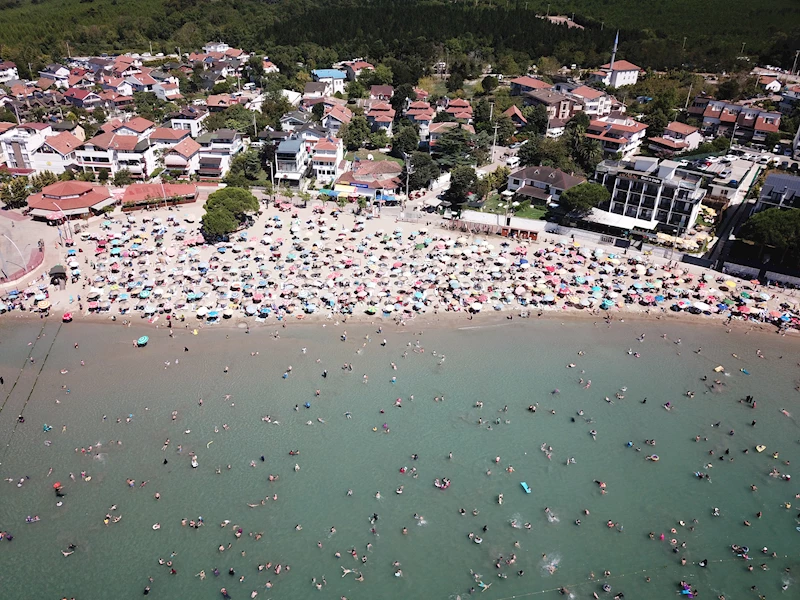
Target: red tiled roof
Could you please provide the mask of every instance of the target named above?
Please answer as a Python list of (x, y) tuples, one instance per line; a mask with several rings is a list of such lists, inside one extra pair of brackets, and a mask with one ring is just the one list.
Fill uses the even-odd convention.
[(85, 142), (84, 146), (92, 146), (101, 148), (106, 150), (111, 149), (126, 151), (133, 151), (139, 142), (137, 136), (127, 135), (119, 135), (113, 132), (108, 132), (96, 136)]
[(60, 154), (65, 155), (69, 154), (81, 146), (83, 142), (78, 138), (69, 132), (65, 131), (63, 132), (45, 139), (45, 143)]
[(16, 123), (6, 122), (0, 122), (0, 133), (4, 133), (4, 132), (16, 127)]
[(88, 209), (112, 197), (107, 188), (93, 185), (87, 182), (67, 181), (46, 186), (41, 193), (31, 195), (28, 199), (28, 206), (32, 209), (52, 211), (83, 209)]
[(173, 141), (177, 142), (190, 135), (190, 130), (175, 129), (163, 127), (158, 128), (154, 129), (150, 136), (151, 140)]
[(336, 151), (339, 147), (339, 143), (334, 141), (330, 139), (323, 139), (318, 141), (315, 147), (316, 150), (329, 151)]
[(152, 198), (197, 196), (197, 186), (193, 184), (173, 184), (171, 183), (159, 184), (138, 183), (129, 185), (126, 189), (122, 199), (123, 203), (136, 202)]
[(698, 128), (683, 123), (677, 122), (670, 122), (666, 128), (666, 131), (671, 131), (685, 136), (697, 132)]
[(442, 132), (458, 127), (459, 125), (465, 130), (474, 135), (475, 131), (472, 125), (468, 125), (452, 122), (441, 122), (439, 123), (434, 123), (430, 126), (429, 130), (431, 134), (435, 133)]
[(190, 137), (187, 137), (172, 148), (170, 151), (176, 153), (185, 158), (189, 158), (201, 149), (201, 145)]
[(513, 119), (515, 117), (523, 123), (528, 123), (521, 111), (516, 105), (513, 105), (503, 112), (503, 114), (512, 118)]
[(587, 86), (580, 86), (571, 91), (572, 94), (584, 98), (593, 100), (601, 97), (606, 94), (599, 90), (594, 89)]
[[(628, 61), (624, 60), (615, 60), (614, 65), (614, 71), (641, 71), (640, 67)], [(606, 69), (610, 69), (610, 64), (606, 63), (600, 68)]]
[(151, 121), (142, 117), (135, 117), (126, 122), (123, 122), (120, 128), (127, 128), (138, 133), (143, 133), (148, 129), (154, 126), (154, 123)]
[(756, 122), (755, 130), (759, 131), (772, 132), (778, 132), (779, 130), (780, 122), (779, 118), (774, 119), (772, 123), (768, 123), (765, 117), (759, 116)]
[(658, 136), (656, 137), (650, 138), (650, 142), (658, 145), (667, 147), (673, 150), (681, 150), (687, 147), (688, 143), (682, 140), (678, 141)]
[(510, 83), (534, 89), (548, 89), (552, 87), (551, 85), (539, 79), (528, 76), (523, 76), (518, 78), (512, 79)]

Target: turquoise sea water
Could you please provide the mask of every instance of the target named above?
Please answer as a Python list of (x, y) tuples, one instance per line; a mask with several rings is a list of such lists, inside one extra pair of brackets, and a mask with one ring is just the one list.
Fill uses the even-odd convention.
[[(1, 322), (0, 337), (2, 476), (15, 482), (0, 482), (0, 529), (14, 534), (13, 542), (0, 541), (2, 598), (137, 598), (153, 576), (151, 597), (176, 599), (217, 598), (223, 585), (235, 600), (258, 590), (260, 598), (464, 598), (474, 583), (471, 568), (490, 586), (484, 598), (555, 597), (563, 585), (577, 598), (599, 593), (605, 581), (628, 598), (670, 597), (686, 579), (706, 597), (752, 598), (752, 584), (768, 597), (795, 593), (800, 554), (798, 476), (789, 482), (768, 475), (771, 468), (794, 476), (800, 437), (797, 420), (780, 412), (799, 413), (797, 341), (759, 332), (727, 334), (717, 325), (600, 322), (516, 321), (463, 329), (407, 327), (377, 333), (371, 326), (291, 325), (275, 340), (271, 330), (206, 330), (197, 335), (105, 325), (48, 323), (40, 340), (41, 322)], [(729, 548), (735, 543), (751, 547), (752, 562), (735, 558)], [(289, 573), (258, 572), (257, 563), (291, 565)], [(115, 503), (122, 520), (104, 526), (103, 517)], [(147, 348), (135, 350), (130, 341), (145, 333), (152, 338)], [(195, 531), (180, 521), (200, 516), (207, 525)], [(64, 483), (63, 506), (57, 508), (53, 482)], [(342, 575), (342, 566), (364, 573), (363, 583)], [(495, 560), (515, 553), (517, 562), (497, 570)], [(174, 576), (156, 562), (173, 554)], [(451, 478), (449, 490), (435, 489), (434, 478)], [(757, 398), (757, 410), (738, 401), (749, 394)], [(671, 552), (670, 538), (687, 544), (678, 554)], [(398, 472), (404, 466), (417, 468), (418, 478)], [(378, 513), (377, 536), (370, 533), (372, 513)], [(74, 452), (101, 442), (99, 453)], [(60, 555), (71, 542), (78, 546), (73, 556)], [(190, 451), (198, 454), (199, 468), (190, 468)], [(711, 473), (709, 482), (693, 476), (697, 470)], [(478, 546), (467, 537), (471, 531), (484, 540)], [(233, 524), (244, 529), (240, 540), (233, 537)], [(25, 524), (27, 515), (40, 515), (39, 523)], [(533, 493), (525, 495), (519, 481), (527, 481)], [(319, 593), (311, 580), (328, 582)], [(353, 547), (366, 564), (349, 556)], [(552, 446), (551, 460), (539, 448)], [(532, 529), (511, 527), (514, 519)], [(608, 485), (603, 496), (595, 479)], [(729, 375), (712, 372), (722, 364)], [(247, 534), (264, 532), (258, 542)], [(644, 460), (656, 452), (659, 463)], [(266, 414), (281, 424), (261, 421)], [(577, 379), (592, 380), (588, 390)], [(353, 372), (339, 368), (352, 361)]]

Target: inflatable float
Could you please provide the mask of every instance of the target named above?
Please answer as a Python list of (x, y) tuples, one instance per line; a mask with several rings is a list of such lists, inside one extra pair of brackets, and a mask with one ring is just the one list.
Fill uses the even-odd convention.
[(525, 483), (524, 481), (520, 483), (521, 486), (524, 490), (526, 494), (530, 494), (531, 492), (531, 490), (526, 482)]
[(766, 449), (766, 446), (764, 445), (757, 445), (756, 448), (757, 452), (761, 453), (762, 452)]

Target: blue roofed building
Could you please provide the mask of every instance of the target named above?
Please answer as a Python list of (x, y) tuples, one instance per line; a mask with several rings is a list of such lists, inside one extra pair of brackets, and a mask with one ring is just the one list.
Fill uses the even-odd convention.
[(331, 87), (334, 94), (337, 92), (344, 94), (344, 88), (347, 76), (346, 71), (335, 69), (317, 69), (312, 71), (312, 77), (315, 82), (321, 82), (328, 83)]

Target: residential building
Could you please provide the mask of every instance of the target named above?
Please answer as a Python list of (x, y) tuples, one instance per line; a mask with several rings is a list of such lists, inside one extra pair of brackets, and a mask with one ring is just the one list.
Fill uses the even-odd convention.
[(712, 136), (727, 136), (739, 142), (765, 143), (768, 133), (779, 133), (781, 114), (777, 112), (768, 112), (754, 106), (745, 106), (712, 99), (708, 99), (702, 113), (702, 130), (704, 134)]
[(275, 155), (275, 171), (274, 178), (277, 185), (282, 185), (299, 186), (301, 182), (306, 176), (308, 169), (309, 156), (306, 145), (301, 139), (294, 137), (281, 141), (278, 145)]
[(112, 110), (117, 110), (134, 104), (134, 100), (132, 95), (128, 95), (126, 96), (110, 90), (98, 93), (99, 96), (103, 105)]
[(200, 152), (202, 148), (200, 144), (188, 136), (176, 144), (166, 149), (164, 155), (164, 165), (165, 169), (170, 175), (180, 178), (189, 178), (198, 172), (200, 167)]
[(174, 129), (179, 129), (188, 130), (193, 138), (199, 137), (204, 132), (204, 122), (208, 117), (209, 113), (207, 109), (197, 106), (188, 106), (182, 108), (179, 112), (175, 113), (170, 116), (170, 126)]
[(362, 196), (371, 201), (379, 202), (396, 202), (396, 193), (401, 189), (402, 183), (400, 177), (402, 166), (396, 162), (387, 160), (379, 161), (373, 161), (355, 160), (352, 165), (352, 169), (342, 174), (337, 180), (334, 190), (340, 193)]
[[(569, 97), (573, 100), (573, 114), (579, 111), (583, 111), (591, 118), (598, 118), (606, 116), (612, 112), (612, 97), (602, 91), (583, 85), (564, 92)], [(555, 89), (559, 89), (558, 84)]]
[(800, 177), (777, 173), (770, 173), (766, 178), (762, 187), (757, 201), (753, 211), (754, 213), (771, 208), (777, 208), (784, 209), (793, 208), (797, 209), (800, 208)]
[(205, 133), (196, 140), (200, 145), (198, 174), (204, 179), (218, 179), (224, 176), (230, 168), (230, 163), (235, 156), (244, 149), (244, 144), (240, 133), (230, 129), (221, 129), (216, 131)]
[(758, 85), (768, 93), (777, 94), (782, 89), (782, 85), (778, 79), (778, 76), (774, 74), (768, 75), (760, 75), (758, 81)]
[(281, 130), (290, 132), (295, 130), (311, 121), (312, 117), (311, 113), (304, 111), (292, 111), (287, 113), (280, 118)]
[(40, 123), (24, 123), (19, 125), (10, 127), (0, 135), (0, 145), (8, 167), (14, 170), (21, 170), (19, 174), (30, 174), (34, 172), (34, 154), (44, 143), (46, 138), (52, 134), (52, 129), (48, 124)]
[(365, 71), (374, 71), (374, 65), (363, 60), (358, 59), (353, 61), (342, 63), (348, 80), (352, 81), (356, 79)]
[(644, 157), (638, 157), (630, 161), (604, 161), (598, 165), (593, 179), (608, 189), (611, 195), (609, 202), (593, 212), (592, 220), (630, 230), (637, 228), (648, 231), (657, 230), (681, 234), (693, 227), (706, 191), (702, 186), (702, 176), (692, 171), (682, 169), (676, 161)]
[(545, 166), (531, 166), (514, 172), (509, 176), (507, 190), (518, 196), (531, 200), (531, 204), (545, 204), (549, 202), (557, 202), (564, 191), (586, 182), (586, 178), (573, 176), (558, 169)]
[(652, 151), (665, 156), (671, 156), (678, 153), (690, 151), (696, 149), (703, 140), (703, 136), (699, 132), (698, 128), (683, 123), (673, 122), (668, 124), (661, 136), (653, 137), (649, 139), (648, 146)]
[(77, 159), (76, 152), (83, 142), (71, 133), (65, 131), (45, 138), (41, 146), (33, 152), (32, 163), (33, 169), (38, 173), (46, 171), (59, 175), (75, 164)]
[(524, 116), (521, 110), (515, 105), (513, 105), (503, 112), (503, 115), (507, 116), (511, 119), (515, 126), (517, 130), (521, 129), (527, 125), (528, 121)]
[(72, 134), (81, 141), (85, 141), (85, 132), (82, 126), (75, 121), (70, 121), (62, 121), (51, 123), (49, 124), (54, 134), (60, 133), (66, 131)]
[(31, 215), (35, 218), (46, 220), (48, 215), (52, 213), (61, 213), (68, 217), (87, 218), (94, 214), (98, 214), (102, 209), (113, 204), (115, 200), (107, 188), (80, 181), (63, 181), (44, 187), (41, 193), (31, 195), (28, 199), (28, 205)]
[(390, 104), (383, 102), (377, 102), (372, 105), (366, 114), (366, 118), (373, 132), (384, 131), (388, 136), (392, 136), (392, 127), (396, 111), (392, 108)]
[(76, 107), (90, 110), (101, 104), (102, 100), (98, 94), (90, 90), (75, 88), (69, 88), (63, 94), (64, 99)]
[(137, 116), (115, 125), (111, 129), (115, 134), (120, 135), (136, 136), (140, 140), (146, 140), (155, 129), (155, 124), (151, 121), (142, 117)]
[(171, 148), (183, 140), (190, 137), (190, 133), (188, 130), (159, 127), (154, 129), (149, 136), (149, 140), (155, 151), (162, 151)]
[(130, 83), (134, 92), (148, 92), (153, 91), (154, 86), (159, 82), (150, 75), (150, 70), (148, 69), (146, 73), (144, 69), (140, 72), (134, 73), (125, 78), (126, 82)]
[(334, 92), (333, 85), (328, 81), (313, 81), (305, 83), (303, 97), (304, 99), (315, 98), (321, 98), (332, 95)]
[(530, 76), (523, 76), (511, 80), (510, 83), (512, 96), (521, 96), (527, 92), (531, 92), (535, 90), (546, 89), (551, 89), (552, 85), (541, 80)]
[(599, 81), (610, 87), (616, 88), (636, 84), (640, 73), (643, 70), (638, 66), (626, 60), (616, 60), (612, 62), (602, 65), (599, 70), (592, 73), (590, 79), (594, 81)]
[(533, 106), (540, 105), (544, 106), (547, 111), (548, 119), (557, 119), (566, 121), (570, 118), (572, 110), (572, 102), (569, 97), (549, 89), (539, 89), (523, 93), (523, 101), (526, 106)]
[(121, 170), (128, 170), (135, 179), (147, 179), (156, 168), (156, 158), (154, 150), (147, 138), (140, 139), (137, 135), (119, 134), (113, 131), (100, 134), (84, 142), (82, 146), (77, 151), (77, 158), (76, 165), (85, 172), (98, 173), (104, 169), (112, 176)]
[(437, 123), (432, 123), (429, 127), (429, 136), (428, 145), (431, 152), (433, 152), (438, 141), (446, 132), (456, 128), (461, 128), (474, 135), (475, 133), (474, 127), (471, 125), (454, 122), (441, 122)]
[(335, 105), (325, 111), (321, 123), (325, 130), (336, 135), (338, 133), (342, 126), (350, 122), (353, 116), (352, 112), (348, 108)]
[(587, 138), (594, 139), (600, 143), (605, 154), (618, 154), (625, 156), (632, 154), (639, 148), (646, 134), (647, 125), (634, 120), (618, 113), (613, 113), (601, 120), (591, 120), (585, 134)]
[(279, 73), (280, 69), (271, 61), (270, 61), (268, 57), (264, 57), (262, 61), (262, 66), (264, 73), (268, 75), (270, 74)]
[(104, 91), (112, 91), (124, 96), (132, 96), (133, 88), (130, 83), (123, 78), (108, 76), (104, 76), (99, 79), (99, 84)]
[(393, 86), (389, 85), (371, 85), (369, 92), (369, 96), (370, 100), (378, 100), (387, 102), (390, 101), (394, 94), (394, 90)]
[(69, 81), (70, 70), (65, 66), (57, 64), (50, 64), (45, 67), (45, 69), (39, 72), (40, 77), (54, 81), (57, 88), (65, 88), (69, 87)]
[(178, 83), (170, 82), (158, 82), (152, 86), (152, 90), (159, 99), (166, 102), (174, 101), (183, 98), (180, 92)]
[(219, 112), (239, 103), (239, 100), (230, 94), (219, 94), (217, 95), (209, 95), (206, 100), (206, 106), (210, 112)]
[(343, 156), (343, 142), (338, 138), (327, 138), (315, 143), (312, 159), (312, 168), (317, 184), (325, 185), (337, 180), (342, 175), (344, 171), (345, 162)]
[(457, 120), (467, 123), (471, 123), (473, 118), (473, 109), (469, 101), (459, 98), (451, 100), (447, 100), (445, 111)]
[(314, 82), (319, 82), (330, 83), (332, 90), (331, 94), (325, 94), (327, 95), (331, 95), (337, 92), (344, 94), (344, 84), (347, 77), (346, 72), (335, 69), (317, 69), (312, 71), (312, 78)]
[(556, 139), (560, 137), (564, 134), (566, 130), (566, 126), (568, 121), (561, 119), (549, 119), (546, 127), (545, 137), (553, 139)]
[(781, 101), (779, 105), (781, 112), (790, 114), (796, 105), (800, 104), (800, 84), (786, 86), (781, 93)]
[(11, 81), (18, 80), (19, 78), (18, 70), (16, 64), (10, 61), (4, 60), (0, 60), (0, 84), (5, 84)]
[(427, 143), (429, 136), (429, 129), (436, 115), (435, 109), (427, 102), (418, 100), (410, 103), (405, 113), (405, 117), (418, 126), (419, 135), (421, 143)]

